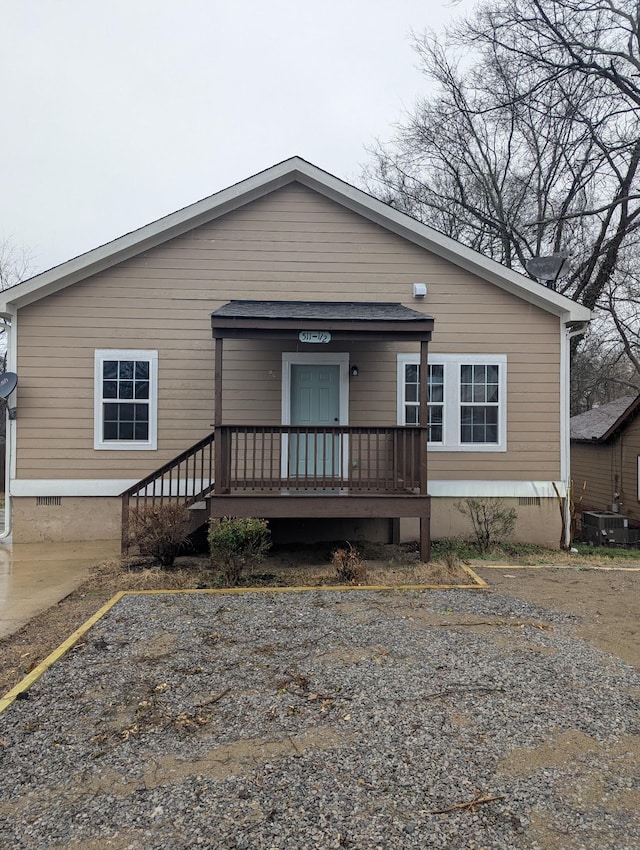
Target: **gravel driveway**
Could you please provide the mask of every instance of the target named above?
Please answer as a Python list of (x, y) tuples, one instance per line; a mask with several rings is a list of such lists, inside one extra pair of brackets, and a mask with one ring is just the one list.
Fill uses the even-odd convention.
[(82, 640), (0, 716), (1, 799), (0, 848), (95, 850), (134, 848), (359, 848), (395, 848), (625, 850), (640, 847), (639, 722), (640, 675), (632, 668), (576, 638), (579, 617), (534, 606), (506, 595), (469, 591), (320, 591), (287, 593), (133, 595), (124, 597)]

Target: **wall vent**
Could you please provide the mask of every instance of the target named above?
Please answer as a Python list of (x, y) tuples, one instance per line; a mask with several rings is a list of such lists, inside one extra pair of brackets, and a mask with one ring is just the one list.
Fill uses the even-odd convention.
[(536, 496), (531, 497), (519, 497), (518, 502), (519, 506), (541, 506), (541, 498)]
[(36, 506), (61, 506), (61, 496), (36, 496)]

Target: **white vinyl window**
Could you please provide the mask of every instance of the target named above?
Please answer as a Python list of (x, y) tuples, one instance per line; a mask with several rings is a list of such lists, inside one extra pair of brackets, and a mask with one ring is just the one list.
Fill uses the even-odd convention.
[(133, 450), (155, 450), (157, 446), (157, 352), (145, 350), (106, 350), (95, 351), (94, 449)]
[[(435, 450), (480, 451), (506, 451), (506, 355), (431, 355), (428, 366), (428, 439), (430, 448)], [(398, 354), (398, 424), (403, 425), (417, 425), (419, 416), (419, 354)]]

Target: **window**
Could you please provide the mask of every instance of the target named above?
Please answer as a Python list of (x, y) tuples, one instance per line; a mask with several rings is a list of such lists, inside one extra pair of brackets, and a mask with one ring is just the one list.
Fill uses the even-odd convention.
[[(439, 364), (428, 364), (428, 441), (441, 443), (443, 438), (444, 377), (443, 366)], [(404, 370), (404, 425), (419, 425), (419, 363), (404, 363)]]
[[(430, 448), (445, 450), (506, 451), (506, 357), (502, 355), (432, 355), (428, 367), (428, 439)], [(415, 354), (398, 354), (398, 422), (402, 425), (417, 425), (419, 416), (419, 356)]]
[(133, 350), (97, 350), (95, 354), (95, 404), (94, 449), (121, 449), (155, 450), (157, 445), (157, 352)]
[(499, 383), (499, 368), (498, 364), (488, 365), (475, 365), (462, 363), (460, 367), (460, 398), (461, 402), (460, 415), (461, 428), (459, 440), (463, 443), (498, 443)]

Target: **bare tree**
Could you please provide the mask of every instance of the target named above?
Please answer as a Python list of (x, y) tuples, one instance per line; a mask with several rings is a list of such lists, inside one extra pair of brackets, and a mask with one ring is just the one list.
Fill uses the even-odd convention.
[(435, 93), (419, 102), (390, 145), (373, 148), (373, 162), (365, 174), (366, 185), (379, 197), (504, 264), (524, 272), (526, 260), (534, 256), (563, 252), (571, 259), (568, 273), (557, 282), (558, 290), (609, 317), (630, 363), (638, 352), (628, 300), (639, 297), (638, 276), (629, 265), (640, 222), (640, 31), (638, 3), (624, 0), (616, 4), (607, 0), (489, 0), (473, 17), (451, 30), (445, 43), (428, 34), (413, 39), (423, 71)]
[(33, 258), (30, 252), (24, 247), (17, 247), (9, 238), (0, 240), (0, 290), (4, 290), (29, 277), (32, 272)]
[(615, 400), (624, 395), (637, 395), (640, 391), (640, 374), (631, 363), (619, 341), (610, 337), (610, 328), (596, 319), (574, 356), (572, 367), (571, 394), (571, 410), (574, 415)]

